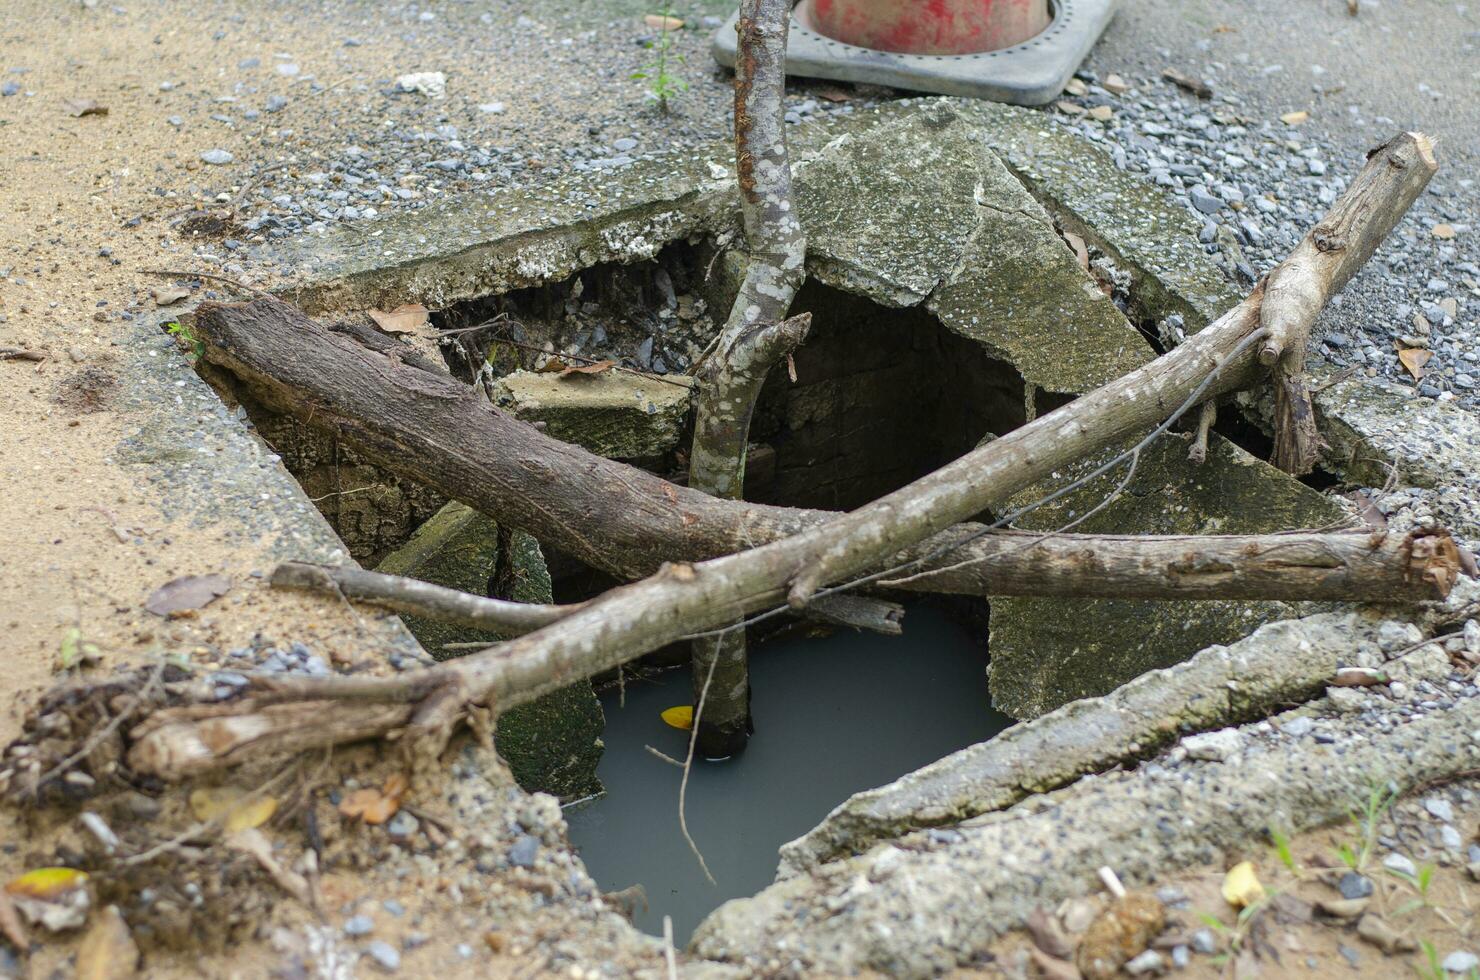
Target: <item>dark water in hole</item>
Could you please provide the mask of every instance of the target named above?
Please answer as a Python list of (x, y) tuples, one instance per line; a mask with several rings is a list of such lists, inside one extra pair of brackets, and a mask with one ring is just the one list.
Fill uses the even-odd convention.
[(677, 807), (681, 770), (651, 755), (646, 744), (682, 760), (687, 735), (663, 724), (661, 710), (691, 702), (688, 671), (671, 671), (655, 681), (628, 684), (624, 709), (613, 692), (602, 700), (606, 712), (605, 753), (598, 772), (609, 792), (599, 801), (566, 812), (571, 837), (599, 886), (608, 891), (642, 883), (650, 906), (636, 918), (637, 927), (661, 935), (663, 915), (672, 915), (676, 940), (683, 944), (705, 915), (730, 898), (752, 895), (774, 880), (778, 846), (803, 834), (853, 792), (881, 785), (957, 749), (987, 739), (1011, 722), (989, 707), (983, 648), (961, 625), (931, 607), (910, 608), (900, 638), (843, 631), (821, 639), (784, 639), (758, 646), (751, 662), (755, 735), (741, 758), (718, 763), (695, 763), (687, 793), (687, 823), (719, 885), (708, 885), (679, 831)]

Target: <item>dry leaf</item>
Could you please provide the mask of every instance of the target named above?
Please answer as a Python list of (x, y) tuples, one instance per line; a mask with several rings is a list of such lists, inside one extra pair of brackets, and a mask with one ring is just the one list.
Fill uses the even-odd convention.
[(145, 607), (149, 612), (162, 616), (168, 616), (174, 613), (201, 608), (228, 591), (231, 586), (230, 578), (223, 575), (206, 575), (202, 576), (187, 576), (175, 579), (158, 588), (148, 599)]
[(1075, 103), (1065, 100), (1061, 100), (1055, 103), (1055, 108), (1066, 114), (1078, 116), (1086, 114), (1088, 110), (1084, 107)]
[(1112, 73), (1101, 80), (1101, 87), (1115, 95), (1122, 95), (1129, 91), (1131, 86), (1118, 74)]
[(1221, 893), (1225, 901), (1237, 908), (1245, 908), (1258, 902), (1265, 897), (1265, 891), (1256, 874), (1254, 866), (1251, 862), (1245, 861), (1236, 865), (1227, 872), (1222, 885)]
[(13, 901), (8, 892), (0, 889), (0, 936), (4, 936), (16, 950), (29, 950), (29, 937)]
[(247, 792), (234, 787), (200, 788), (191, 792), (189, 800), (192, 812), (198, 821), (207, 822), (220, 820), (226, 833), (233, 833), (258, 827), (272, 817), (278, 807), (278, 800), (271, 796), (261, 796), (249, 800)]
[(649, 14), (644, 16), (644, 22), (649, 28), (666, 32), (676, 31), (682, 29), (686, 23), (680, 18), (658, 14)]
[(1307, 121), (1310, 116), (1309, 112), (1304, 110), (1299, 110), (1283, 114), (1280, 118), (1283, 123), (1293, 126), (1299, 125)]
[(665, 724), (676, 729), (687, 731), (691, 730), (693, 726), (693, 707), (689, 705), (683, 705), (669, 708), (661, 712), (660, 716)]
[(840, 103), (852, 101), (855, 97), (855, 93), (850, 90), (838, 86), (824, 85), (812, 88), (811, 93), (826, 101)]
[(368, 310), (367, 314), (384, 332), (393, 334), (412, 333), (429, 323), (429, 310), (421, 304), (404, 304), (388, 312), (375, 309)]
[(1416, 380), (1420, 380), (1423, 376), (1423, 368), (1432, 357), (1432, 352), (1422, 348), (1399, 348), (1398, 357), (1403, 366), (1412, 376)]
[(1184, 89), (1202, 98), (1211, 98), (1213, 94), (1211, 87), (1198, 77), (1190, 75), (1173, 68), (1166, 68), (1162, 74), (1163, 78)]
[(567, 365), (559, 371), (558, 377), (562, 378), (572, 374), (589, 375), (599, 374), (609, 370), (616, 366), (617, 362), (613, 360), (604, 360), (584, 365)]
[(1063, 91), (1074, 96), (1085, 96), (1088, 92), (1088, 87), (1084, 81), (1078, 78), (1071, 77), (1065, 85)]
[(347, 794), (342, 800), (338, 808), (341, 815), (351, 819), (358, 818), (371, 825), (383, 824), (399, 811), (402, 798), (409, 788), (409, 782), (403, 774), (397, 773), (387, 778), (381, 788), (363, 788)]
[(105, 908), (79, 944), (74, 977), (78, 980), (125, 980), (136, 976), (140, 952), (118, 907), (111, 904)]
[(173, 286), (151, 288), (150, 293), (158, 307), (168, 306), (190, 297), (192, 292), (189, 288)]
[(1080, 266), (1083, 270), (1088, 271), (1090, 266), (1090, 260), (1085, 242), (1082, 237), (1070, 232), (1061, 232), (1062, 237), (1074, 252)]
[(1435, 224), (1431, 229), (1431, 233), (1433, 237), (1443, 240), (1450, 240), (1455, 237), (1456, 231), (1452, 224), (1446, 223)]
[(63, 105), (69, 114), (75, 117), (81, 117), (91, 115), (107, 115), (109, 111), (107, 107), (102, 106), (94, 100), (90, 99), (75, 98), (64, 100)]
[(1379, 686), (1390, 682), (1387, 673), (1372, 668), (1352, 667), (1342, 667), (1337, 670), (1330, 682), (1330, 686), (1343, 687), (1364, 687)]

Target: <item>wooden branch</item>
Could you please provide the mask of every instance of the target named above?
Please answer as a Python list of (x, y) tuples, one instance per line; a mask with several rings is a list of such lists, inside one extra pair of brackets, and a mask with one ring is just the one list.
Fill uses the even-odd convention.
[[(345, 714), (341, 728), (310, 731), (290, 722), (280, 735), (278, 719), (250, 695), (231, 717), (201, 720), (180, 714), (196, 709), (164, 709), (136, 728), (126, 761), (137, 772), (172, 779), (237, 761), (251, 745), (304, 746), (332, 744), (348, 731), (360, 737), (402, 726), (408, 697), (421, 699), (407, 727), (412, 745), (438, 748), (456, 713), (475, 703), (499, 712), (698, 631), (789, 601), (804, 606), (818, 586), (855, 575), (1038, 482), (1078, 459), (1155, 425), (1198, 393), (1209, 399), (1257, 378), (1256, 343), (1270, 336), (1261, 325), (1262, 289), (1180, 347), (1152, 363), (981, 447), (904, 488), (850, 513), (757, 548), (696, 564), (668, 564), (648, 579), (612, 590), (571, 616), (475, 655), (443, 663), (410, 676), (375, 678), (275, 678), (254, 682), (254, 689), (292, 690), (299, 700), (331, 701), (347, 690), (388, 703), (331, 709)], [(1410, 135), (1388, 143), (1371, 157), (1335, 210), (1340, 211), (1351, 196), (1367, 201), (1362, 226), (1351, 233), (1333, 274), (1322, 279), (1326, 287), (1346, 281), (1424, 187), (1433, 169), (1424, 136)], [(1446, 539), (1424, 535), (1408, 539), (1408, 559), (1417, 572)], [(548, 485), (530, 509), (545, 506), (556, 491)], [(1453, 577), (1440, 574), (1432, 586), (1442, 595)], [(399, 386), (416, 383), (384, 366)], [(444, 417), (437, 428), (450, 432), (458, 420)], [(306, 338), (299, 336), (293, 354), (301, 354)]]
[[(398, 612), (510, 636), (531, 632), (579, 610), (586, 604), (543, 605), (488, 598), (413, 579), (364, 570), (354, 566), (325, 566), (299, 562), (286, 562), (277, 566), (270, 578), (271, 586), (341, 596)], [(896, 603), (861, 596), (839, 595), (822, 598), (811, 610), (813, 618), (829, 624), (899, 636), (904, 608)]]
[[(1273, 341), (1276, 359), (1302, 349), (1310, 323), (1332, 293), (1346, 283), (1421, 193), (1436, 169), (1429, 138), (1408, 132), (1378, 147), (1327, 216), (1296, 248), (1291, 271), (1283, 264), (1269, 277), (1282, 288), (1267, 301), (1262, 287), (1223, 317), (1164, 356), (1026, 425), (829, 525), (830, 534), (817, 536), (817, 547), (797, 564), (787, 601), (800, 609), (820, 587), (865, 570), (861, 557), (893, 554), (952, 523), (994, 506), (1090, 452), (1153, 426), (1192, 396), (1215, 370), (1218, 376), (1205, 390), (1203, 401), (1252, 383)], [(1257, 356), (1249, 342), (1262, 333), (1262, 345)]]
[(1395, 188), (1424, 187), (1437, 168), (1432, 142), (1421, 133), (1404, 133), (1370, 151), (1362, 176), (1335, 204), (1323, 220), (1269, 276), (1266, 283), (1266, 301), (1260, 310), (1260, 323), (1267, 333), (1259, 352), (1259, 362), (1272, 370), (1275, 387), (1275, 449), (1272, 462), (1297, 476), (1311, 472), (1324, 445), (1315, 426), (1313, 407), (1302, 376), (1310, 330), (1329, 297), (1340, 291), (1384, 237), (1396, 219), (1411, 203), (1411, 197), (1395, 215), (1392, 210), (1403, 198), (1392, 195)]
[(347, 598), (370, 603), (393, 611), (507, 635), (518, 635), (539, 629), (582, 608), (582, 604), (563, 605), (531, 604), (483, 597), (414, 579), (363, 570), (353, 566), (330, 567), (297, 562), (280, 563), (269, 580), (274, 587), (342, 595)]
[[(712, 356), (700, 367), (690, 459), (689, 486), (723, 499), (741, 498), (751, 418), (762, 386), (773, 364), (799, 346), (810, 327), (810, 313), (782, 321), (804, 277), (806, 239), (793, 202), (784, 117), (785, 52), (792, 0), (741, 0), (737, 24), (735, 119), (737, 174), (749, 256), (747, 271)], [(746, 638), (743, 626), (693, 642), (694, 738), (698, 752), (705, 758), (727, 758), (744, 750), (751, 729)]]

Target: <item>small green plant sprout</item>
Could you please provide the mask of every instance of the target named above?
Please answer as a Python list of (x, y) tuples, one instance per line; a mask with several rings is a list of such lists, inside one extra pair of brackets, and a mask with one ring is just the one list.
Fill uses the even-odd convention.
[(60, 670), (64, 671), (96, 662), (101, 656), (101, 651), (98, 646), (85, 638), (80, 627), (73, 626), (66, 631), (59, 646), (58, 661)]
[(204, 356), (205, 350), (204, 345), (188, 325), (175, 321), (170, 321), (164, 325), (166, 332), (180, 342), (190, 348), (191, 354), (189, 355), (192, 360), (198, 360)]
[(1426, 940), (1420, 940), (1420, 946), (1424, 959), (1423, 963), (1415, 965), (1415, 969), (1419, 976), (1427, 980), (1447, 980), (1448, 976), (1447, 971), (1444, 970), (1437, 950), (1433, 943)]
[(660, 14), (648, 18), (648, 23), (657, 25), (658, 37), (648, 48), (654, 57), (630, 77), (649, 82), (648, 95), (656, 104), (661, 113), (668, 114), (670, 100), (674, 100), (690, 89), (687, 80), (677, 73), (676, 66), (686, 66), (686, 59), (677, 49), (676, 35), (682, 23), (672, 16), (672, 3), (665, 3)]
[(1405, 903), (1394, 911), (1396, 915), (1406, 915), (1421, 908), (1430, 907), (1429, 892), (1436, 866), (1430, 863), (1425, 863), (1413, 874), (1394, 869), (1388, 869), (1388, 873), (1409, 885), (1417, 893), (1417, 897)]
[(1224, 966), (1238, 955), (1241, 947), (1249, 938), (1258, 917), (1272, 902), (1273, 896), (1268, 896), (1240, 909), (1234, 923), (1230, 925), (1213, 914), (1201, 912), (1197, 913), (1199, 920), (1224, 937), (1227, 943), (1227, 949), (1212, 958), (1210, 962), (1216, 966)]
[(1379, 825), (1388, 810), (1400, 795), (1399, 788), (1391, 781), (1373, 783), (1366, 797), (1349, 810), (1349, 814), (1358, 831), (1359, 837), (1357, 847), (1345, 842), (1337, 848), (1337, 854), (1341, 861), (1354, 871), (1361, 873), (1369, 862), (1376, 843)]
[(1276, 850), (1277, 855), (1281, 863), (1293, 874), (1299, 876), (1301, 868), (1293, 855), (1290, 837), (1272, 825), (1267, 832)]

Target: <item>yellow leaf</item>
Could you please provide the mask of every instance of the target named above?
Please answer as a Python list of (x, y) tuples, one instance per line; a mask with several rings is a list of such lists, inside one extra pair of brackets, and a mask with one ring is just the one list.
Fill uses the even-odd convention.
[(1415, 380), (1420, 380), (1423, 375), (1424, 366), (1432, 358), (1432, 351), (1420, 348), (1400, 348), (1398, 352), (1399, 360)]
[(86, 873), (75, 869), (63, 867), (42, 867), (26, 873), (8, 883), (5, 890), (12, 895), (47, 901), (52, 901), (75, 889), (85, 885), (89, 877)]
[(275, 813), (278, 803), (277, 798), (265, 796), (233, 809), (225, 821), (224, 828), (227, 833), (233, 833), (244, 830), (260, 827)]
[(1294, 126), (1299, 125), (1305, 122), (1309, 119), (1309, 112), (1304, 110), (1299, 110), (1286, 113), (1281, 116), (1281, 121), (1288, 125)]
[(248, 802), (244, 790), (233, 787), (195, 789), (190, 795), (190, 807), (195, 818), (200, 822), (223, 821), (223, 828), (229, 833), (261, 826), (274, 814), (279, 801), (269, 795)]
[(110, 905), (103, 910), (101, 915), (84, 937), (78, 948), (75, 980), (126, 980), (137, 975), (139, 951), (117, 906)]
[(1227, 872), (1222, 887), (1222, 896), (1230, 905), (1239, 908), (1247, 907), (1261, 901), (1265, 896), (1265, 890), (1256, 875), (1254, 865), (1246, 860), (1236, 865)]
[(693, 723), (693, 707), (688, 705), (682, 705), (669, 708), (661, 712), (661, 718), (669, 726), (677, 729), (687, 731), (692, 729)]
[(644, 22), (649, 28), (666, 32), (680, 30), (686, 25), (682, 19), (669, 15), (649, 14), (644, 16)]
[(1456, 231), (1452, 224), (1445, 223), (1435, 224), (1431, 229), (1431, 233), (1433, 237), (1443, 240), (1449, 240), (1455, 237)]

